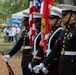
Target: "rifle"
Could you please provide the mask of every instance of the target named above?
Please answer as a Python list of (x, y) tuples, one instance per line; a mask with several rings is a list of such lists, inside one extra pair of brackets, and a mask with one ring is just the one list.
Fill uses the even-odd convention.
[[(9, 75), (15, 75), (11, 67), (8, 62), (5, 62), (9, 72)], [(4, 55), (3, 51), (2, 54), (3, 55)]]

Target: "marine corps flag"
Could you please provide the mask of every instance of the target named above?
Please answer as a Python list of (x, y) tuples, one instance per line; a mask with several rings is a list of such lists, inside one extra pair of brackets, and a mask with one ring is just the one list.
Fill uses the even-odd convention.
[(53, 4), (53, 0), (44, 0), (43, 11), (41, 23), (41, 27), (42, 37), (42, 42), (44, 53), (46, 53), (46, 44), (48, 36), (48, 35), (50, 31), (49, 18), (48, 18), (50, 14), (50, 9)]

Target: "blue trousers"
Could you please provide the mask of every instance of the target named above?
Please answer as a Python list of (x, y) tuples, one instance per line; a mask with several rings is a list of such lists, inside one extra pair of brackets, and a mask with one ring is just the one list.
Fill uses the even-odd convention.
[(29, 68), (28, 67), (26, 68), (22, 68), (22, 71), (23, 75), (32, 75), (32, 74)]

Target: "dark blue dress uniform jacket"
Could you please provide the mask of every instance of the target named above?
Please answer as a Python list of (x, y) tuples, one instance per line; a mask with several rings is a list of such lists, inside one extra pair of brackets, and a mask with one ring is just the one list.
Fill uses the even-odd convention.
[[(48, 73), (47, 75), (57, 75), (57, 73), (58, 72), (57, 69), (58, 69), (58, 58), (59, 58), (59, 55), (54, 60), (52, 60), (53, 61), (48, 63), (48, 65), (46, 65), (46, 67), (48, 69), (49, 72)], [(55, 31), (57, 31), (54, 36), (52, 38), (50, 42), (50, 48), (52, 50), (55, 44), (56, 41), (57, 40), (58, 36), (63, 31), (63, 29), (59, 29), (59, 28), (61, 28), (61, 27), (57, 27), (57, 28), (55, 28), (55, 31), (51, 35), (49, 38), (50, 39), (51, 37), (54, 34)], [(59, 30), (58, 29), (59, 29)], [(58, 31), (57, 30), (58, 30)], [(49, 41), (49, 40), (48, 40)], [(45, 60), (45, 59), (44, 59)]]
[[(22, 33), (21, 37), (13, 48), (9, 53), (9, 54), (11, 57), (18, 51), (20, 51), (18, 50), (22, 47), (23, 43), (24, 42), (25, 42), (25, 46), (29, 46), (29, 38), (27, 33), (26, 35), (26, 31), (25, 29)], [(22, 54), (22, 64), (21, 62), (22, 67), (27, 67), (29, 62), (32, 60), (33, 56), (31, 53), (32, 49), (23, 49)], [(25, 36), (26, 37), (24, 37), (24, 36)], [(24, 39), (25, 38), (25, 41)]]
[[(41, 57), (41, 60), (39, 60), (35, 59), (35, 65), (37, 65), (41, 63), (44, 59), (44, 54), (43, 49), (40, 45), (38, 48), (38, 51), (36, 55), (37, 57)], [(52, 60), (53, 63), (51, 67), (50, 65), (50, 68), (48, 69), (49, 71), (48, 75), (51, 75), (49, 74), (54, 75), (55, 74), (56, 75), (57, 69), (58, 64), (57, 66), (58, 62), (57, 59), (54, 63)], [(64, 31), (61, 29), (59, 30), (58, 30), (56, 34), (55, 34), (50, 42), (50, 49), (53, 49), (55, 42), (58, 37), (58, 35), (62, 32), (60, 31)], [(50, 35), (48, 40), (48, 42), (50, 38), (55, 31), (59, 28), (61, 28), (61, 26), (57, 27), (56, 27), (54, 32)], [(51, 66), (51, 62), (49, 63), (48, 62), (48, 65), (46, 65), (47, 68), (50, 63)], [(45, 75), (43, 73), (40, 75)], [(58, 58), (57, 56), (56, 58)]]
[[(44, 61), (43, 60), (44, 65), (49, 65), (47, 64), (51, 62), (55, 59), (54, 58), (59, 56), (60, 54), (60, 60), (59, 64), (60, 62), (59, 66), (59, 70), (58, 75), (76, 75), (76, 55), (71, 54), (70, 56), (70, 54), (66, 54), (66, 51), (71, 52), (76, 52), (76, 24), (74, 23), (69, 26), (71, 27), (67, 27), (64, 31), (62, 31), (57, 40), (55, 44), (53, 50), (52, 48), (52, 52), (48, 55)], [(61, 55), (62, 49), (64, 49), (64, 53), (62, 54)]]

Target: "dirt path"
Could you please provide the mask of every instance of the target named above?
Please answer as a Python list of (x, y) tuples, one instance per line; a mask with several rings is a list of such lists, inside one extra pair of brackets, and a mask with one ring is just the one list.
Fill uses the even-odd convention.
[[(14, 75), (22, 75), (21, 68), (21, 57), (18, 57), (14, 55), (9, 61), (9, 65), (10, 64), (12, 68), (14, 73), (16, 74)], [(5, 63), (2, 59), (2, 55), (0, 53), (0, 75), (8, 75), (8, 70)]]

